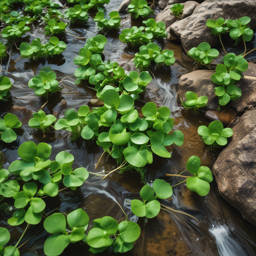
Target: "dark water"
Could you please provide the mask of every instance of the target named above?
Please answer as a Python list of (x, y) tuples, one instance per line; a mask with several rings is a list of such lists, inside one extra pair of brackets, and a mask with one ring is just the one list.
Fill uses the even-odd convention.
[[(114, 217), (120, 222), (124, 217), (116, 201), (122, 206), (132, 221), (138, 221), (141, 227), (142, 232), (132, 251), (124, 255), (148, 256), (167, 255), (219, 255), (223, 256), (232, 255), (256, 255), (256, 243), (255, 228), (241, 217), (239, 212), (220, 197), (215, 182), (211, 183), (211, 192), (207, 197), (203, 198), (187, 190), (184, 184), (175, 187), (173, 197), (169, 200), (164, 200), (164, 204), (194, 216), (199, 222), (187, 216), (176, 213), (171, 213), (161, 210), (160, 214), (146, 223), (132, 214), (130, 207), (130, 200), (139, 197), (139, 191), (143, 185), (138, 174), (134, 172), (130, 172), (123, 175), (116, 173), (109, 178), (103, 181), (98, 177), (91, 175), (81, 188), (75, 191), (67, 190), (62, 192), (55, 198), (46, 198), (47, 207), (46, 213), (58, 207), (62, 213), (68, 213), (80, 207), (84, 209), (90, 217), (90, 221), (108, 215)], [(18, 140), (10, 145), (1, 144), (6, 160), (4, 167), (8, 168), (9, 164), (18, 158), (17, 149), (24, 141), (47, 142), (53, 146), (51, 159), (54, 159), (58, 151), (66, 150), (75, 156), (74, 168), (84, 166), (91, 172), (110, 171), (116, 167), (115, 161), (104, 157), (95, 171), (95, 166), (103, 151), (94, 144), (80, 140), (72, 142), (65, 131), (52, 132), (45, 137), (40, 133), (30, 128), (27, 124), (32, 112), (38, 111), (45, 101), (34, 95), (34, 91), (27, 86), (29, 80), (44, 66), (48, 65), (56, 72), (59, 80), (67, 76), (72, 76), (77, 66), (73, 64), (73, 60), (86, 41), (67, 34), (60, 39), (67, 43), (67, 49), (59, 56), (38, 62), (26, 59), (18, 60), (19, 52), (13, 48), (8, 77), (13, 80), (12, 97), (7, 104), (0, 104), (0, 115), (2, 116), (7, 112), (12, 112), (22, 118), (23, 125), (19, 133)], [(164, 48), (175, 50), (176, 63), (172, 66), (152, 71), (155, 77), (137, 107), (143, 106), (144, 102), (153, 101), (159, 106), (164, 105), (170, 108), (175, 121), (175, 129), (181, 130), (185, 136), (185, 141), (183, 147), (169, 147), (173, 158), (167, 159), (154, 158), (154, 163), (147, 172), (146, 178), (149, 183), (156, 178), (165, 178), (165, 172), (179, 173), (184, 170), (187, 159), (192, 155), (200, 156), (203, 165), (211, 167), (217, 155), (209, 151), (197, 134), (197, 127), (206, 122), (203, 118), (185, 110), (177, 104), (176, 93), (179, 77), (183, 74), (192, 71), (193, 66), (181, 49), (180, 44), (164, 41), (156, 42)], [(91, 99), (95, 98), (95, 92), (91, 89), (87, 88), (85, 83), (77, 87), (72, 80), (64, 82), (60, 93), (50, 98), (49, 102), (43, 110), (47, 113), (53, 113), (60, 117), (67, 108), (78, 108), (82, 105), (88, 104)], [(107, 34), (108, 42), (105, 48), (105, 60), (117, 61), (127, 70), (134, 69), (131, 60), (137, 50), (130, 49), (118, 40), (119, 31)], [(22, 256), (43, 255), (43, 245), (48, 236), (41, 225), (29, 228), (21, 243), (33, 236), (20, 250)], [(97, 35), (97, 29), (92, 18), (95, 13), (91, 13), (91, 17), (85, 25), (69, 25), (67, 31), (81, 37), (88, 38)], [(10, 229), (12, 236), (11, 243), (15, 244), (26, 225), (18, 227), (11, 227), (7, 225), (7, 219), (11, 216), (3, 210), (0, 210), (0, 225)], [(91, 255), (88, 251), (88, 247), (82, 243), (70, 244), (62, 255), (68, 256), (79, 255)], [(38, 22), (23, 40), (30, 42), (38, 36), (44, 42), (48, 38), (44, 36), (44, 27), (42, 22)], [(117, 9), (122, 0), (111, 0), (110, 4), (106, 6), (107, 12)], [(173, 185), (183, 181), (177, 178), (168, 178), (167, 180)], [(124, 28), (131, 25), (130, 18), (125, 18), (122, 23)], [(115, 254), (110, 251), (98, 255), (110, 255)], [(140, 25), (138, 21), (132, 21), (132, 25)], [(8, 204), (12, 204), (12, 200), (8, 200)]]

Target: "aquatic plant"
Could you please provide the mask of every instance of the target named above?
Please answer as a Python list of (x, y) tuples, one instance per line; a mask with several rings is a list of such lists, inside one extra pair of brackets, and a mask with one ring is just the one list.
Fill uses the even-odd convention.
[(1, 236), (0, 245), (0, 252), (1, 254), (6, 256), (11, 255), (16, 256), (20, 256), (20, 252), (19, 251), (16, 247), (17, 246), (10, 246), (4, 247), (10, 240), (11, 237), (9, 231), (5, 228), (4, 227), (0, 227), (0, 238)]
[(166, 38), (168, 35), (167, 31), (165, 30), (166, 28), (166, 24), (163, 22), (156, 22), (155, 19), (151, 18), (142, 22), (146, 25), (145, 32), (147, 32), (152, 33), (154, 38)]
[(208, 43), (204, 42), (200, 44), (199, 43), (198, 47), (194, 47), (189, 50), (188, 52), (188, 56), (189, 56), (195, 60), (197, 61), (195, 62), (202, 64), (200, 65), (205, 65), (210, 64), (213, 60), (219, 56), (219, 51), (216, 49), (211, 49), (211, 47)]
[(148, 2), (145, 0), (132, 0), (128, 6), (128, 12), (131, 13), (134, 18), (137, 18), (141, 16), (141, 17), (145, 18), (151, 15), (152, 14), (154, 14), (154, 11), (148, 6)]
[(2, 15), (2, 18), (0, 15), (0, 20), (4, 22), (8, 25), (17, 24), (20, 22), (24, 21), (26, 25), (31, 24), (35, 19), (36, 21), (36, 16), (30, 17), (32, 16), (26, 15), (25, 17), (22, 13), (18, 13), (17, 11), (11, 11), (10, 13)]
[(9, 113), (7, 113), (2, 120), (2, 118), (0, 118), (0, 128), (1, 140), (5, 142), (6, 143), (10, 143), (16, 140), (17, 139), (17, 135), (15, 131), (12, 129), (15, 129), (20, 128), (22, 124), (19, 120), (16, 115)]
[(47, 24), (48, 24), (45, 28), (45, 34), (48, 35), (53, 35), (63, 33), (65, 32), (65, 28), (69, 25), (63, 22), (64, 21), (57, 22), (56, 19), (52, 19), (50, 20), (49, 20)]
[(199, 97), (198, 96), (197, 94), (191, 91), (187, 91), (185, 94), (185, 98), (188, 99), (184, 102), (182, 102), (183, 106), (187, 109), (193, 109), (195, 113), (197, 113), (199, 108), (205, 107), (206, 106), (208, 102), (208, 98), (207, 96), (203, 96)]
[(180, 18), (183, 13), (184, 5), (179, 3), (177, 3), (173, 5), (170, 9), (171, 10), (173, 15), (177, 18)]
[(4, 76), (0, 76), (0, 100), (3, 100), (8, 98), (9, 96), (10, 98), (10, 91), (9, 91), (12, 86), (12, 84), (9, 78)]
[(228, 54), (223, 57), (224, 64), (218, 64), (216, 68), (216, 73), (214, 73), (211, 77), (212, 82), (218, 85), (221, 85), (221, 87), (216, 87), (215, 90), (215, 94), (218, 96), (219, 100), (219, 104), (222, 106), (226, 105), (231, 100), (237, 100), (242, 94), (242, 93), (241, 89), (234, 85), (237, 82), (241, 79), (243, 75), (242, 72), (245, 72), (248, 68), (248, 62), (241, 56), (236, 56), (233, 52)]
[(6, 52), (7, 48), (1, 41), (0, 43), (0, 60), (1, 60), (7, 56), (7, 50)]
[(65, 13), (65, 17), (71, 20), (72, 23), (80, 22), (84, 22), (88, 20), (89, 17), (87, 13), (87, 9), (85, 9), (81, 6), (79, 5), (75, 5), (74, 7), (67, 9), (67, 11)]
[(100, 11), (98, 13), (97, 11), (94, 21), (97, 22), (98, 29), (99, 28), (103, 30), (104, 29), (109, 30), (114, 29), (118, 29), (120, 25), (121, 19), (118, 11), (114, 11), (110, 12), (109, 16), (110, 18), (108, 19), (104, 18), (104, 12)]
[(233, 134), (233, 132), (231, 128), (224, 128), (222, 122), (218, 120), (215, 121), (211, 122), (208, 127), (204, 125), (198, 127), (198, 134), (203, 137), (202, 138), (205, 144), (213, 147), (224, 146), (227, 144), (227, 138), (231, 137)]
[(33, 78), (29, 80), (28, 85), (30, 88), (35, 90), (35, 94), (38, 96), (42, 96), (46, 98), (48, 98), (48, 95), (54, 93), (58, 92), (61, 88), (59, 86), (59, 82), (55, 79), (57, 78), (56, 74), (50, 67), (46, 66), (47, 67), (44, 67), (40, 70), (39, 75), (34, 76)]
[(20, 186), (17, 180), (6, 180), (9, 178), (9, 174), (10, 174), (8, 170), (4, 169), (3, 170), (1, 165), (0, 167), (0, 196), (2, 196), (8, 198), (12, 197), (20, 190)]
[(1, 33), (2, 37), (5, 39), (13, 41), (22, 36), (31, 29), (29, 28), (31, 27), (26, 26), (26, 24), (23, 20), (22, 22), (20, 22), (16, 25), (8, 26), (3, 29)]
[(58, 19), (64, 18), (64, 16), (62, 12), (58, 9), (53, 8), (49, 8), (47, 11), (47, 13), (41, 18), (47, 23), (49, 23), (47, 22), (55, 17)]
[(123, 30), (119, 36), (119, 38), (121, 41), (131, 45), (133, 47), (137, 45), (146, 44), (150, 42), (153, 38), (153, 33), (149, 32), (145, 33), (143, 32), (145, 28), (145, 27), (142, 26), (138, 28), (137, 26), (133, 26), (130, 30), (129, 28)]
[(149, 67), (152, 61), (153, 61), (159, 65), (165, 64), (167, 66), (173, 65), (175, 61), (174, 54), (173, 50), (168, 50), (166, 49), (162, 51), (158, 45), (154, 43), (149, 43), (149, 44), (144, 46), (144, 45), (139, 48), (139, 53), (136, 53), (135, 56), (134, 61), (133, 61), (136, 67), (136, 68), (145, 69)]
[(56, 121), (56, 117), (55, 116), (50, 114), (46, 115), (44, 111), (43, 110), (39, 110), (37, 113), (33, 113), (33, 118), (30, 119), (28, 123), (29, 126), (34, 129), (38, 129), (42, 130), (43, 133), (45, 133), (49, 131), (49, 127)]
[(140, 191), (140, 197), (141, 197), (143, 201), (137, 199), (133, 199), (131, 202), (131, 209), (134, 214), (139, 217), (153, 218), (157, 216), (159, 214), (161, 207), (160, 202), (156, 199), (166, 199), (172, 196), (173, 192), (171, 185), (163, 180), (159, 179), (155, 179), (153, 183), (153, 189), (152, 187), (148, 185), (144, 185)]

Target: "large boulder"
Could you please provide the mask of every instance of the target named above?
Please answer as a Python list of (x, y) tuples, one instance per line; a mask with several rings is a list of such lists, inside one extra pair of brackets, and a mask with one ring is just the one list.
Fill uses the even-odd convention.
[(242, 91), (242, 95), (237, 101), (233, 101), (230, 105), (236, 108), (237, 112), (242, 112), (247, 109), (249, 109), (252, 107), (256, 106), (256, 80), (251, 79), (251, 78), (247, 78), (247, 76), (250, 76), (255, 79), (256, 79), (256, 64), (250, 63), (249, 62), (249, 67), (247, 71), (243, 73), (245, 77), (241, 79), (239, 83), (237, 85)]
[(195, 92), (198, 96), (207, 96), (208, 98), (208, 103), (206, 107), (204, 107), (210, 110), (216, 110), (218, 107), (218, 97), (215, 95), (214, 90), (215, 86), (213, 82), (211, 80), (211, 75), (215, 72), (211, 70), (198, 70), (181, 76), (179, 82), (177, 96), (177, 100), (180, 101), (186, 101), (185, 94), (187, 91), (191, 91)]
[[(168, 27), (170, 27), (177, 19), (172, 13), (170, 9), (170, 7), (173, 5), (167, 5), (165, 9), (161, 12), (157, 14), (156, 19), (155, 17), (156, 22), (160, 22), (161, 21), (165, 23), (167, 28), (167, 31), (169, 31)], [(183, 15), (182, 13), (181, 19), (183, 19), (187, 17), (192, 14), (195, 9), (199, 4), (197, 2), (193, 1), (188, 1), (184, 3), (181, 4), (184, 4)]]
[(256, 0), (217, 0), (213, 2), (211, 1), (206, 1), (199, 5), (195, 10), (193, 14), (182, 20), (174, 22), (170, 27), (170, 34), (172, 35), (171, 39), (179, 38), (180, 39), (184, 49), (187, 53), (192, 47), (198, 46), (201, 42), (208, 42), (211, 46), (215, 45), (218, 41), (218, 37), (213, 37), (215, 36), (210, 33), (210, 29), (206, 25), (207, 19), (213, 19), (215, 20), (222, 16), (225, 19), (236, 19), (245, 16), (249, 16), (251, 19), (250, 26), (252, 29), (256, 28)]
[(230, 143), (228, 145), (219, 155), (213, 167), (213, 171), (216, 179), (219, 191), (222, 197), (240, 211), (244, 218), (256, 226), (256, 151), (256, 109), (246, 112), (241, 118), (240, 120), (233, 128), (234, 133)]

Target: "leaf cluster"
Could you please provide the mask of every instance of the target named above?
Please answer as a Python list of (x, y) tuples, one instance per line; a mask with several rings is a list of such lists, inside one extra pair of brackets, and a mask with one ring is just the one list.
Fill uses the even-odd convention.
[(210, 189), (210, 184), (213, 180), (213, 176), (211, 170), (206, 166), (201, 166), (201, 161), (199, 157), (197, 156), (191, 156), (188, 160), (186, 165), (186, 169), (192, 174), (193, 174), (193, 177), (191, 177), (187, 178), (186, 182), (187, 188), (191, 191), (195, 192), (199, 195), (201, 196), (205, 196), (209, 193)]
[(204, 42), (200, 44), (199, 43), (198, 47), (194, 47), (189, 50), (188, 55), (189, 56), (195, 60), (197, 61), (195, 62), (202, 64), (200, 65), (205, 65), (210, 64), (213, 60), (219, 56), (219, 51), (216, 49), (211, 49), (211, 47), (208, 43)]
[(208, 145), (212, 145), (213, 147), (218, 146), (225, 146), (227, 143), (227, 138), (231, 137), (233, 134), (233, 132), (231, 128), (224, 128), (222, 122), (218, 120), (211, 122), (208, 127), (203, 125), (198, 127), (198, 134), (203, 137), (202, 138), (205, 144)]
[(59, 19), (52, 19), (50, 20), (49, 20), (47, 24), (48, 24), (45, 28), (45, 34), (48, 35), (53, 35), (57, 34), (64, 33), (66, 28), (68, 24), (67, 24), (62, 21), (58, 22), (57, 20)]
[(49, 23), (47, 22), (55, 17), (59, 20), (59, 19), (64, 18), (64, 16), (62, 12), (58, 9), (53, 8), (49, 8), (45, 14), (42, 18), (46, 23)]
[(16, 115), (9, 113), (7, 113), (2, 120), (2, 118), (0, 118), (0, 128), (1, 140), (5, 142), (6, 143), (10, 143), (16, 140), (17, 139), (17, 135), (15, 131), (12, 129), (15, 129), (20, 128), (22, 124), (18, 119)]
[(173, 192), (171, 185), (163, 180), (159, 179), (155, 179), (153, 183), (153, 189), (152, 187), (148, 185), (144, 185), (140, 191), (140, 197), (141, 197), (143, 201), (136, 199), (132, 200), (131, 203), (131, 209), (134, 214), (139, 217), (153, 218), (157, 216), (159, 214), (161, 207), (160, 202), (156, 199), (166, 199), (172, 196)]
[[(86, 4), (84, 4), (84, 5), (80, 3), (85, 9), (90, 10), (88, 9), (93, 9), (102, 10), (102, 9), (104, 6), (104, 4), (107, 4), (111, 1), (109, 0), (91, 0)], [(86, 1), (88, 0), (84, 1), (84, 2), (88, 2)], [(83, 2), (82, 0), (81, 2)]]
[(125, 253), (133, 248), (133, 243), (139, 238), (141, 231), (139, 225), (133, 222), (129, 221), (123, 221), (118, 224), (116, 220), (108, 216), (104, 216), (106, 217), (95, 219), (93, 222), (93, 228), (89, 232), (86, 239), (87, 243), (90, 247), (89, 251), (95, 254), (104, 251), (111, 246), (113, 246), (113, 251), (116, 253)]
[(155, 13), (154, 12), (148, 5), (148, 2), (145, 0), (132, 0), (128, 6), (128, 12), (131, 13), (134, 18), (142, 17), (145, 18)]
[(38, 96), (42, 96), (48, 98), (49, 92), (50, 94), (58, 92), (61, 88), (60, 86), (59, 88), (59, 82), (55, 79), (57, 78), (56, 74), (50, 67), (46, 66), (41, 69), (39, 75), (34, 76), (33, 78), (29, 80), (28, 85), (30, 88), (35, 90), (35, 94)]
[(1, 34), (4, 39), (10, 40), (12, 41), (17, 39), (24, 35), (24, 34), (30, 30), (30, 27), (26, 26), (26, 25), (25, 21), (21, 21), (23, 22), (19, 22), (17, 25), (13, 24), (15, 25), (5, 27), (2, 31)]
[(30, 1), (24, 1), (25, 5), (25, 12), (29, 12), (34, 14), (34, 15), (38, 16), (42, 15), (43, 8), (46, 7), (54, 8), (58, 8), (60, 7), (59, 4), (52, 2), (54, 1), (48, 0), (40, 0), (32, 1), (28, 0)]
[(175, 53), (171, 50), (164, 49), (166, 50), (161, 51), (161, 49), (157, 44), (153, 43), (149, 43), (148, 45), (144, 45), (139, 48), (139, 53), (135, 53), (134, 63), (136, 67), (137, 68), (144, 69), (149, 67), (152, 61), (153, 61), (159, 65), (164, 64), (167, 66), (173, 65), (175, 61), (174, 54)]
[(87, 13), (87, 9), (79, 5), (75, 5), (74, 7), (67, 9), (67, 11), (65, 13), (65, 17), (71, 20), (71, 23), (82, 22), (83, 22), (87, 21), (89, 17)]
[(0, 243), (0, 254), (6, 256), (12, 255), (13, 256), (20, 256), (20, 253), (18, 249), (14, 246), (8, 246), (4, 248), (5, 245), (9, 242), (11, 237), (9, 232), (6, 228), (2, 227), (0, 227), (0, 238), (1, 236)]
[(62, 53), (66, 48), (66, 43), (62, 41), (61, 41), (56, 37), (54, 36), (49, 39), (49, 42), (45, 44), (41, 44), (41, 42), (40, 38), (37, 38), (32, 41), (31, 44), (24, 42), (21, 43), (20, 48), (20, 53), (22, 58), (30, 58), (35, 59), (49, 56), (53, 57), (55, 55)]
[(183, 13), (184, 5), (179, 3), (177, 3), (173, 5), (170, 9), (171, 10), (173, 15), (177, 18), (180, 18)]
[(163, 22), (156, 22), (155, 19), (151, 18), (143, 22), (146, 26), (145, 31), (153, 34), (153, 38), (166, 38), (168, 35), (167, 31), (165, 30), (166, 28), (166, 24)]
[[(75, 243), (81, 241), (85, 238), (85, 232), (88, 226), (89, 221), (89, 217), (83, 209), (79, 208), (69, 213), (66, 218), (62, 213), (55, 213), (46, 218), (43, 224), (46, 231), (52, 235), (47, 238), (44, 245), (44, 251), (45, 255), (49, 256), (56, 255), (60, 255), (64, 250), (70, 243)], [(68, 223), (68, 228), (67, 226)]]
[(183, 106), (187, 109), (193, 109), (196, 113), (198, 112), (198, 108), (201, 108), (206, 106), (208, 102), (208, 98), (207, 96), (203, 96), (199, 97), (198, 96), (197, 94), (191, 91), (187, 91), (185, 94), (185, 96), (187, 100), (184, 102), (182, 102)]
[(33, 118), (30, 119), (28, 123), (29, 126), (34, 129), (38, 129), (42, 130), (43, 133), (45, 133), (49, 131), (49, 127), (56, 121), (56, 117), (55, 116), (50, 114), (46, 115), (44, 111), (43, 110), (39, 110), (37, 113), (33, 113)]
[(220, 18), (216, 20), (209, 19), (206, 24), (210, 29), (211, 27), (211, 33), (215, 34), (213, 35), (218, 35), (223, 34), (229, 32), (229, 36), (234, 40), (236, 41), (235, 44), (237, 44), (243, 37), (244, 41), (248, 42), (252, 39), (253, 35), (253, 30), (249, 28), (249, 24), (251, 20), (251, 18), (247, 16), (245, 16), (235, 20), (231, 19), (225, 20), (224, 18)]
[(101, 29), (111, 30), (112, 29), (118, 29), (120, 25), (121, 19), (118, 11), (114, 11), (110, 12), (109, 17), (110, 17), (109, 19), (104, 17), (104, 12), (101, 11), (97, 12), (94, 20), (96, 23), (97, 21), (97, 26)]
[(223, 57), (224, 64), (218, 64), (216, 68), (216, 73), (214, 73), (211, 77), (212, 82), (221, 86), (215, 88), (215, 93), (218, 97), (219, 99), (219, 103), (222, 107), (229, 103), (230, 100), (236, 100), (241, 97), (242, 93), (241, 89), (234, 85), (235, 83), (239, 82), (242, 77), (244, 72), (248, 69), (248, 62), (241, 56), (236, 56), (233, 52), (228, 54)]
[(17, 24), (24, 21), (26, 25), (31, 24), (35, 19), (36, 21), (36, 16), (31, 17), (28, 15), (26, 15), (26, 16), (21, 13), (19, 13), (16, 11), (11, 11), (10, 13), (2, 15), (2, 17), (0, 14), (0, 20), (4, 22), (8, 25)]
[(9, 91), (12, 86), (12, 84), (9, 78), (4, 76), (0, 76), (0, 100), (3, 100), (8, 98), (9, 96), (10, 98), (10, 91)]

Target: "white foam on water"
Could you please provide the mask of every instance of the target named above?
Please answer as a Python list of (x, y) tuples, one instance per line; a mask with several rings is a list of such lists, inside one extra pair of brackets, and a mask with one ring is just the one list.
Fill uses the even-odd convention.
[(247, 255), (244, 250), (241, 246), (232, 236), (230, 232), (228, 227), (225, 225), (217, 225), (208, 230), (214, 237), (215, 238), (219, 254), (221, 256), (247, 256)]

